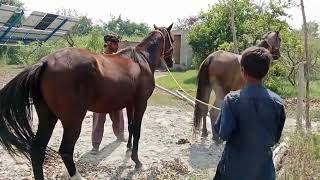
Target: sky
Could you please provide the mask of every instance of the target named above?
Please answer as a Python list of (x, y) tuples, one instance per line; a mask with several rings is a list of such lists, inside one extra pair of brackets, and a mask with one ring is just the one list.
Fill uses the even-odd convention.
[[(28, 12), (34, 11), (39, 11), (51, 13), (55, 13), (58, 8), (75, 9), (78, 13), (86, 15), (96, 23), (109, 21), (111, 19), (111, 15), (116, 16), (121, 15), (123, 19), (128, 19), (137, 23), (143, 22), (152, 27), (154, 23), (158, 26), (167, 26), (174, 22), (176, 22), (178, 18), (185, 18), (192, 15), (197, 15), (200, 11), (204, 11), (208, 10), (210, 6), (219, 1), (217, 0), (160, 0), (158, 1), (152, 0), (87, 0), (89, 1), (82, 0), (19, 0), (23, 2)], [(320, 23), (320, 0), (305, 0), (305, 8), (307, 19), (307, 21), (316, 21)], [(287, 11), (293, 17), (287, 21), (295, 28), (300, 28), (302, 23), (301, 10), (298, 8), (294, 8)]]

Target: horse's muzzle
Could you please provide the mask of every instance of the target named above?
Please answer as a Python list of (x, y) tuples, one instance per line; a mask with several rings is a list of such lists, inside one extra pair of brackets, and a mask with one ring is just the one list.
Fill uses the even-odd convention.
[(280, 53), (278, 54), (273, 54), (272, 56), (273, 60), (277, 60), (281, 57)]
[(278, 49), (277, 51), (273, 51), (272, 54), (273, 61), (274, 60), (278, 60), (281, 56), (280, 52)]

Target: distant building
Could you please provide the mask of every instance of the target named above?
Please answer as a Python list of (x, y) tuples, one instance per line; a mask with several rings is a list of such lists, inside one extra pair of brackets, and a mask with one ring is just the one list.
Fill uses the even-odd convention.
[(193, 52), (191, 46), (188, 44), (186, 34), (187, 36), (187, 31), (181, 30), (173, 30), (171, 31), (174, 41), (174, 51), (173, 55), (174, 63), (174, 68), (179, 68), (188, 69), (191, 67), (192, 61)]
[[(187, 43), (186, 34), (187, 32), (183, 30), (172, 30), (171, 32), (174, 40), (173, 47), (174, 48), (173, 55), (174, 64), (173, 69), (182, 70), (188, 69), (191, 67), (192, 61), (192, 56), (193, 54), (191, 46)], [(119, 44), (119, 49), (121, 49), (130, 46), (135, 46), (140, 42), (132, 41), (128, 41), (124, 40), (126, 41), (121, 41)]]

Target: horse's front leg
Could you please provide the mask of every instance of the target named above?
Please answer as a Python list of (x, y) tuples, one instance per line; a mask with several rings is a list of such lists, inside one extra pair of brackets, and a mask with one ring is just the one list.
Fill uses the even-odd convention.
[(136, 164), (135, 168), (140, 168), (142, 167), (142, 163), (139, 161), (138, 154), (138, 147), (140, 136), (141, 128), (141, 124), (143, 116), (147, 106), (147, 101), (139, 101), (141, 102), (137, 102), (134, 108), (134, 112), (133, 129), (133, 147), (131, 157), (132, 159)]

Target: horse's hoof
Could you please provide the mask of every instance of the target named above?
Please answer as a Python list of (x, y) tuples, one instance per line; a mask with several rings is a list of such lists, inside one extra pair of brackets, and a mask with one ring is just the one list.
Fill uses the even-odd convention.
[(140, 162), (136, 163), (135, 168), (137, 170), (143, 169), (142, 168), (142, 164), (143, 163)]
[(215, 141), (215, 144), (218, 146), (222, 144), (224, 142), (220, 140), (216, 140), (218, 141)]
[(127, 145), (127, 149), (129, 150), (130, 149), (131, 150), (132, 149), (132, 145)]
[(71, 180), (87, 180), (81, 176), (78, 171), (77, 171), (75, 175), (71, 177)]
[(132, 152), (132, 149), (131, 148), (127, 148), (126, 152)]
[(201, 137), (206, 137), (204, 138), (208, 137), (208, 132), (206, 131), (202, 131)]
[(215, 143), (217, 145), (219, 145), (223, 143), (223, 140), (222, 140), (218, 137), (213, 136), (212, 139)]

